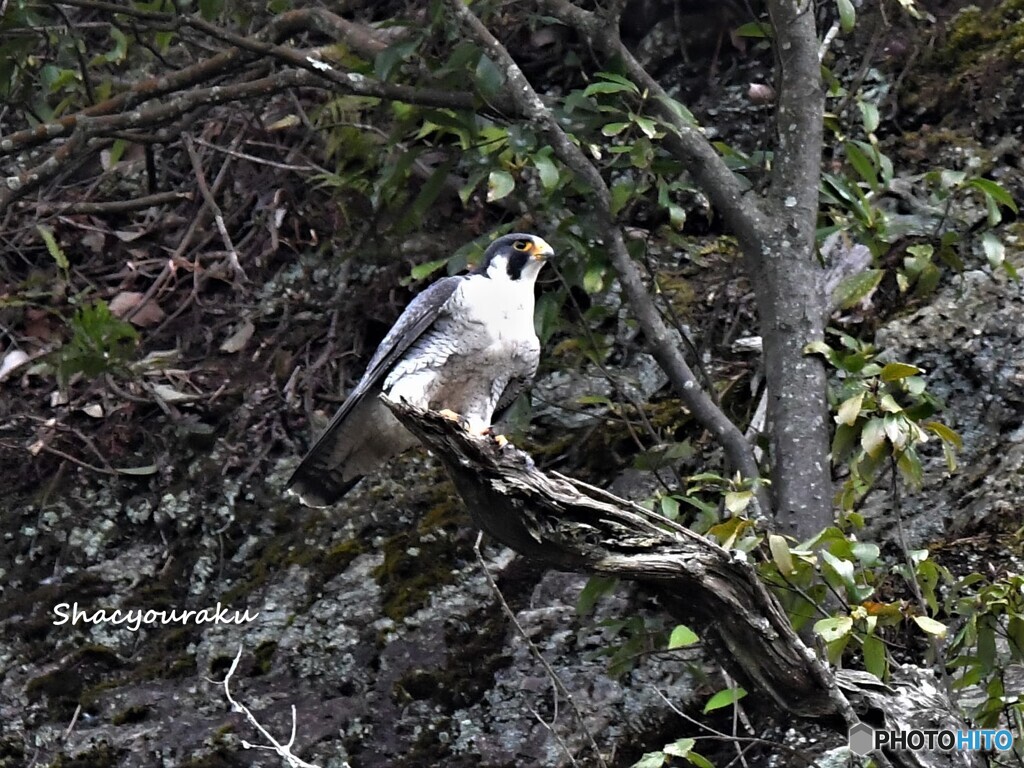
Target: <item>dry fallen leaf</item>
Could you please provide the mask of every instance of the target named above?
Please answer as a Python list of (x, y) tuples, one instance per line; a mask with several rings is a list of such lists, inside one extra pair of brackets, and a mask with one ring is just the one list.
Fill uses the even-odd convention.
[(27, 353), (21, 350), (14, 349), (7, 352), (0, 363), (0, 383), (10, 376), (12, 372), (30, 359)]
[[(145, 295), (139, 292), (123, 291), (116, 296), (109, 302), (109, 308), (112, 314), (119, 318), (124, 319), (135, 310)], [(139, 327), (147, 327), (161, 322), (165, 316), (164, 312), (155, 301), (149, 300), (129, 318), (129, 322)]]
[(53, 330), (50, 320), (50, 316), (45, 310), (31, 307), (25, 309), (25, 315), (24, 332), (26, 336), (33, 338), (45, 343), (51, 340), (53, 336)]
[(255, 329), (253, 323), (246, 319), (236, 328), (235, 332), (222, 343), (219, 350), (226, 353), (235, 353), (243, 349), (251, 338)]
[(104, 414), (102, 406), (97, 403), (96, 403), (85, 406), (81, 410), (86, 414), (94, 418), (103, 418)]
[(160, 384), (155, 384), (152, 389), (153, 393), (166, 403), (188, 402), (197, 399), (197, 396), (188, 394), (180, 391), (168, 385)]

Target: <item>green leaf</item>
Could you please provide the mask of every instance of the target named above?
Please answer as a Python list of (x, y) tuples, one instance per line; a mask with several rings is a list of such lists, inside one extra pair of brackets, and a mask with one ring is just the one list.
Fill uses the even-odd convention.
[(749, 505), (753, 497), (753, 492), (748, 489), (743, 491), (729, 491), (724, 496), (724, 503), (725, 507), (731, 514), (736, 515), (742, 514)]
[(851, 0), (837, 0), (841, 28), (844, 33), (849, 33), (854, 29), (856, 21), (856, 12)]
[(446, 265), (450, 259), (444, 258), (435, 260), (422, 264), (414, 266), (410, 273), (410, 277), (415, 281), (421, 280), (431, 275)]
[(691, 751), (686, 757), (687, 761), (698, 768), (715, 768), (714, 764), (710, 762), (707, 758), (697, 753)]
[(886, 438), (883, 419), (875, 417), (870, 419), (864, 426), (861, 432), (861, 445), (865, 452), (873, 458), (877, 457), (885, 444)]
[(681, 738), (674, 742), (665, 746), (663, 750), (666, 755), (678, 757), (687, 757), (697, 741), (693, 738)]
[(696, 127), (698, 122), (690, 110), (677, 100), (667, 96), (658, 96), (657, 100), (668, 109), (677, 120), (683, 124), (689, 126)]
[(380, 52), (374, 59), (374, 74), (381, 80), (387, 80), (394, 68), (414, 52), (419, 44), (419, 39), (414, 37), (397, 43)]
[(631, 766), (631, 768), (662, 768), (669, 758), (662, 752), (650, 752), (642, 755), (640, 759)]
[(685, 209), (681, 206), (674, 203), (669, 203), (668, 208), (670, 219), (670, 225), (676, 230), (681, 232), (684, 227), (687, 219)]
[(861, 177), (872, 189), (877, 191), (880, 186), (877, 172), (874, 165), (871, 161), (860, 149), (857, 145), (852, 142), (846, 142), (844, 146), (848, 160), (853, 167)]
[(123, 475), (134, 476), (148, 476), (157, 473), (158, 467), (154, 464), (135, 467), (116, 468), (116, 472)]
[(52, 229), (46, 225), (39, 224), (36, 228), (43, 239), (47, 250), (56, 263), (59, 269), (66, 272), (70, 266), (67, 258), (61, 247), (57, 242)]
[(852, 632), (853, 626), (853, 619), (848, 616), (841, 616), (822, 619), (815, 623), (813, 629), (826, 643), (831, 643), (846, 637)]
[(833, 440), (831, 448), (832, 458), (834, 464), (839, 462), (845, 459), (848, 453), (853, 446), (858, 433), (855, 428), (841, 423), (837, 428)]
[(538, 172), (540, 179), (542, 185), (546, 191), (551, 191), (557, 187), (559, 180), (559, 172), (557, 167), (550, 157), (550, 153), (539, 153), (533, 155), (531, 159)]
[(878, 128), (880, 121), (880, 117), (878, 109), (876, 105), (862, 100), (858, 100), (857, 104), (862, 116), (862, 121), (865, 129), (868, 133), (872, 133)]
[(864, 664), (867, 671), (880, 679), (884, 679), (887, 669), (887, 658), (884, 643), (877, 635), (871, 634), (864, 638), (862, 646), (862, 651), (864, 658)]
[(431, 174), (420, 190), (416, 198), (403, 218), (401, 225), (402, 231), (408, 231), (418, 226), (425, 218), (450, 177), (451, 171), (455, 164), (452, 159), (439, 165)]
[(804, 347), (803, 352), (805, 355), (818, 354), (822, 355), (831, 365), (838, 367), (839, 359), (836, 352), (828, 344), (821, 340), (817, 340), (809, 343)]
[(673, 496), (666, 495), (666, 496), (661, 497), (660, 502), (661, 514), (669, 520), (674, 520), (678, 519), (679, 513), (679, 501)]
[(745, 689), (738, 687), (736, 688), (730, 688), (720, 691), (712, 696), (706, 704), (703, 709), (704, 714), (732, 705), (744, 697), (747, 693)]
[(489, 100), (493, 100), (500, 94), (505, 82), (505, 77), (503, 73), (487, 55), (481, 55), (476, 67), (475, 74), (476, 85), (480, 93)]
[(655, 122), (649, 118), (637, 115), (632, 118), (633, 121), (648, 138), (656, 138), (658, 135), (658, 131)]
[(848, 560), (837, 557), (826, 550), (822, 550), (818, 553), (824, 562), (838, 577), (844, 586), (848, 588), (856, 588), (854, 569), (853, 563)]
[(771, 30), (766, 24), (759, 22), (749, 22), (742, 25), (733, 31), (733, 34), (739, 37), (762, 39), (769, 37)]
[(929, 421), (922, 424), (923, 427), (937, 435), (941, 440), (954, 446), (958, 449), (963, 449), (963, 441), (957, 432), (946, 425), (939, 422)]
[(224, 0), (199, 0), (199, 10), (203, 19), (207, 21), (213, 21), (218, 17), (223, 9), (224, 4)]
[(598, 72), (596, 77), (624, 86), (638, 95), (640, 94), (640, 90), (633, 82), (622, 76), (611, 72)]
[(967, 182), (966, 186), (974, 188), (980, 191), (998, 204), (1006, 207), (1018, 214), (1018, 208), (1012, 196), (1003, 186), (996, 182), (991, 180), (980, 178), (974, 178)]
[(613, 590), (618, 582), (617, 578), (602, 576), (591, 576), (582, 590), (577, 600), (576, 609), (578, 615), (585, 616), (591, 612), (599, 599)]
[(630, 123), (626, 122), (614, 122), (606, 124), (602, 128), (602, 134), (607, 137), (613, 137), (618, 135), (629, 127)]
[(921, 486), (923, 474), (923, 467), (919, 457), (912, 447), (908, 447), (899, 454), (897, 461), (897, 466), (903, 476), (915, 489)]
[(885, 382), (889, 382), (901, 380), (911, 376), (915, 376), (924, 372), (923, 370), (915, 366), (898, 362), (894, 362), (885, 365), (881, 371), (880, 378)]
[(985, 255), (989, 263), (993, 268), (998, 267), (1005, 261), (1005, 246), (994, 233), (990, 231), (986, 231), (982, 237), (982, 244)]
[(635, 86), (631, 84), (626, 84), (608, 81), (600, 81), (589, 84), (582, 94), (587, 97), (597, 94), (610, 94), (626, 92), (639, 93)]
[(487, 202), (493, 202), (502, 199), (510, 194), (515, 187), (515, 180), (507, 171), (501, 170), (490, 171), (488, 182)]
[(624, 181), (613, 184), (611, 191), (611, 213), (616, 216), (631, 198), (636, 189), (634, 183), (630, 181)]
[(605, 265), (594, 262), (590, 262), (587, 267), (583, 279), (583, 286), (585, 291), (590, 294), (598, 293), (603, 289), (604, 283)]
[(783, 575), (790, 575), (795, 570), (791, 552), (788, 544), (784, 537), (776, 534), (769, 534), (768, 539), (769, 548), (771, 552), (773, 560)]
[(688, 626), (680, 624), (675, 627), (671, 633), (668, 643), (668, 649), (671, 650), (678, 648), (690, 646), (699, 642), (699, 637)]
[(119, 63), (125, 60), (127, 54), (128, 40), (122, 31), (117, 26), (111, 26), (110, 31), (111, 38), (114, 40), (114, 48), (102, 56), (107, 63)]
[(837, 423), (852, 427), (860, 416), (864, 398), (866, 393), (862, 391), (842, 402), (835, 418)]
[(914, 616), (913, 620), (924, 632), (942, 638), (946, 637), (948, 630), (946, 626), (940, 622), (927, 616)]

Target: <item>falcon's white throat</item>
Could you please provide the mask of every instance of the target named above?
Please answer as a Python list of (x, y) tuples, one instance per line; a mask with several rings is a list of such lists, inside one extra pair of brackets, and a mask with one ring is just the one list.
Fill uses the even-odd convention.
[(509, 260), (506, 254), (498, 254), (492, 258), (486, 269), (487, 278), (498, 282), (526, 284), (532, 296), (534, 284), (545, 262), (543, 260), (531, 257), (524, 266), (518, 278), (513, 278), (509, 273)]

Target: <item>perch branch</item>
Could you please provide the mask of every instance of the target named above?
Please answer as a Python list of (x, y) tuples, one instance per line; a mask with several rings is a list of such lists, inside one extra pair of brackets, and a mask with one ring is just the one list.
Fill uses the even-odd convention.
[[(630, 501), (563, 475), (538, 471), (530, 456), (510, 445), (501, 448), (491, 437), (474, 436), (444, 416), (381, 398), (402, 424), (440, 459), (478, 527), (518, 553), (563, 570), (581, 571), (637, 580), (656, 590), (672, 617), (701, 627), (703, 640), (726, 651), (718, 656), (723, 666), (794, 716), (815, 719), (843, 734), (869, 710), (882, 713), (884, 727), (899, 731), (915, 728), (966, 728), (940, 686), (926, 678), (926, 673), (908, 666), (895, 669), (889, 685), (857, 669), (832, 671), (798, 638), (783, 610), (748, 563), (710, 541)], [(980, 754), (902, 751), (871, 754), (877, 765), (905, 767), (982, 766)]]

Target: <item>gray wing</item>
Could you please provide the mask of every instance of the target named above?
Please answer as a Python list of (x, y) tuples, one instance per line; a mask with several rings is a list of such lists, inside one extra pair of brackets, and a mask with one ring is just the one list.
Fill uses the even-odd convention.
[[(430, 327), (441, 314), (444, 307), (465, 277), (455, 276), (440, 279), (414, 298), (377, 348), (363, 376), (288, 480), (286, 487), (299, 495), (305, 503), (315, 506), (326, 506), (340, 498), (360, 479), (345, 472), (345, 464), (352, 458), (359, 464), (356, 454), (367, 433), (366, 418), (352, 417), (358, 412), (365, 416), (368, 410), (377, 408), (376, 398), (383, 380), (398, 360)], [(356, 423), (353, 429), (346, 429), (350, 420)], [(374, 402), (364, 404), (369, 394)]]
[(510, 379), (500, 396), (492, 418), (492, 423), (498, 420), (523, 392), (528, 390), (532, 385), (539, 363), (539, 353), (537, 359), (533, 363), (532, 368), (529, 373), (522, 376), (517, 376)]

